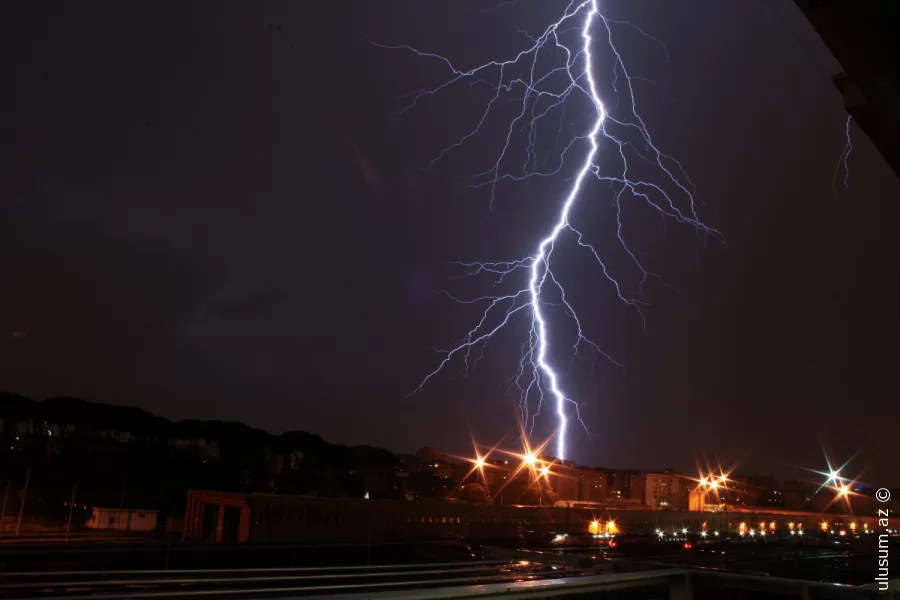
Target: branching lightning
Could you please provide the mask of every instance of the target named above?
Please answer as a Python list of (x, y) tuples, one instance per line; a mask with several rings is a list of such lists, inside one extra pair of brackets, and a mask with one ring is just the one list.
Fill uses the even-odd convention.
[[(525, 34), (527, 45), (507, 60), (495, 60), (468, 70), (458, 69), (449, 58), (406, 46), (375, 46), (405, 50), (443, 63), (450, 71), (450, 77), (436, 87), (411, 94), (401, 114), (458, 83), (487, 85), (493, 93), (475, 126), (432, 158), (431, 165), (475, 138), (488, 120), (509, 97), (516, 98), (516, 115), (507, 123), (505, 143), (493, 165), (466, 180), (471, 188), (489, 188), (492, 208), (501, 182), (558, 176), (566, 169), (575, 174), (565, 179), (558, 212), (530, 256), (509, 261), (459, 263), (469, 274), (491, 276), (496, 287), (518, 279), (521, 284), (511, 292), (465, 300), (447, 295), (460, 302), (485, 306), (479, 320), (457, 344), (445, 350), (442, 362), (421, 381), (414, 394), (455, 359), (462, 357), (468, 370), (472, 349), (481, 348), (515, 319), (522, 318), (530, 325), (512, 385), (519, 395), (523, 422), (532, 427), (546, 400), (551, 403), (556, 414), (556, 455), (561, 459), (567, 455), (567, 427), (572, 416), (582, 423), (578, 402), (566, 393), (560, 373), (550, 353), (558, 354), (562, 332), (554, 329), (548, 315), (551, 310), (560, 310), (573, 322), (575, 355), (583, 346), (617, 364), (585, 335), (581, 320), (552, 268), (556, 246), (566, 236), (596, 261), (600, 272), (618, 298), (642, 316), (642, 285), (653, 273), (644, 266), (639, 254), (625, 239), (622, 206), (628, 200), (645, 203), (665, 217), (691, 226), (704, 235), (719, 237), (718, 232), (699, 221), (695, 208), (694, 187), (678, 161), (659, 150), (636, 107), (633, 80), (613, 40), (620, 31), (634, 31), (661, 46), (660, 42), (629, 23), (609, 19), (600, 12), (597, 0), (571, 0), (560, 18), (535, 37)], [(590, 200), (584, 189), (592, 177), (610, 189), (615, 207), (617, 242), (641, 280), (635, 291), (630, 294), (595, 247), (573, 222), (572, 208), (580, 201)], [(615, 94), (615, 103), (603, 102), (595, 73), (595, 50), (598, 45), (613, 65), (609, 83)], [(559, 123), (554, 156), (539, 156), (536, 149), (540, 123), (552, 119)], [(563, 125), (568, 107), (570, 111), (584, 101), (590, 112), (581, 132), (570, 133)], [(524, 164), (511, 158), (516, 133), (527, 133)], [(602, 149), (608, 149), (611, 166), (598, 161)], [(637, 159), (648, 174), (630, 164)]]
[(849, 188), (849, 166), (848, 161), (852, 148), (850, 124), (853, 116), (848, 115), (845, 126), (845, 136), (846, 142), (843, 150), (839, 157), (835, 170), (833, 181), (833, 190), (837, 196), (837, 182), (839, 174), (843, 168), (844, 175), (843, 180), (845, 193)]

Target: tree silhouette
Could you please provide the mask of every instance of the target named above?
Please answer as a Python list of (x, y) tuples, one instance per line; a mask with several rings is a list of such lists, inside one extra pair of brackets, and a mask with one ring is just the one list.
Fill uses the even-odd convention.
[(350, 447), (328, 443), (317, 435), (295, 430), (276, 436), (242, 423), (213, 420), (189, 420), (173, 422), (137, 408), (95, 403), (72, 397), (52, 397), (40, 403), (19, 395), (0, 392), (0, 418), (3, 422), (0, 458), (7, 467), (5, 477), (19, 485), (27, 468), (32, 469), (29, 496), (35, 493), (35, 502), (29, 500), (28, 511), (30, 515), (57, 516), (70, 497), (73, 482), (77, 479), (79, 504), (117, 507), (121, 504), (136, 508), (182, 511), (188, 488), (234, 492), (271, 492), (333, 496), (403, 498), (403, 488), (395, 473), (400, 459), (383, 449), (366, 446)]

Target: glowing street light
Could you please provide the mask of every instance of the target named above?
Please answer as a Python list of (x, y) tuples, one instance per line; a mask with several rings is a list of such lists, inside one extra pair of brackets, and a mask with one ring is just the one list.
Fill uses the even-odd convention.
[(529, 453), (524, 456), (524, 462), (529, 465), (532, 466), (534, 465), (536, 461), (536, 457), (531, 453)]
[(476, 460), (475, 463), (476, 467), (480, 469), (484, 467), (485, 466), (485, 462), (483, 458), (479, 456)]
[(545, 466), (544, 465), (541, 469), (541, 475), (545, 476), (549, 475), (550, 471), (549, 467)]

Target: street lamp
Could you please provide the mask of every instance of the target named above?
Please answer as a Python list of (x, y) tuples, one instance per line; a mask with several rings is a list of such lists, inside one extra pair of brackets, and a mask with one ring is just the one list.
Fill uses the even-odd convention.
[(713, 491), (718, 504), (721, 504), (724, 510), (724, 521), (726, 536), (727, 540), (728, 523), (727, 518), (727, 505), (719, 495), (718, 489), (721, 486), (726, 488), (727, 475), (720, 473), (719, 476), (710, 475), (706, 476), (701, 475), (698, 488), (706, 492)]
[[(832, 533), (836, 525), (836, 506), (839, 500), (847, 501), (850, 491), (848, 486), (842, 483), (841, 483), (837, 489), (837, 496), (832, 503)], [(832, 477), (839, 477), (839, 475), (836, 471), (832, 471)]]
[[(728, 536), (728, 527), (727, 504), (727, 497), (722, 502), (725, 534), (727, 542)], [(717, 490), (720, 485), (727, 490), (727, 474), (720, 474), (718, 481), (714, 481), (713, 489)], [(718, 497), (718, 491), (717, 494)]]

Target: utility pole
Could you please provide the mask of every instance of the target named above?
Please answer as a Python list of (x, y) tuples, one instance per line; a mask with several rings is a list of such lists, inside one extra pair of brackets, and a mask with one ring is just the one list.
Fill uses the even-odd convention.
[(74, 504), (77, 486), (77, 479), (73, 485), (73, 487), (71, 498), (69, 505), (69, 511), (66, 530), (65, 543), (68, 543), (73, 514)]
[(5, 516), (9, 491), (10, 487), (10, 483), (8, 480), (7, 483), (3, 502), (2, 509), (0, 512), (0, 535), (2, 535), (3, 523)]
[[(169, 512), (171, 516), (167, 521), (168, 537), (164, 562), (164, 569), (168, 572), (169, 566), (171, 550), (175, 510), (174, 503)], [(185, 525), (187, 522), (187, 512), (186, 510), (184, 519)]]
[(724, 509), (724, 532), (727, 540), (728, 532), (728, 521), (727, 502), (723, 505)]
[[(728, 525), (727, 498), (724, 504), (724, 514), (725, 526), (724, 528), (725, 542), (727, 548), (730, 542), (729, 538)], [(726, 569), (727, 567), (730, 551), (727, 555), (723, 550), (722, 554), (724, 555), (724, 565)]]
[(120, 502), (119, 510), (117, 513), (116, 524), (116, 528), (119, 529), (121, 528), (120, 523), (123, 510), (124, 506), (124, 500), (126, 491), (127, 481), (127, 468), (123, 475), (122, 488), (121, 487)]
[(20, 528), (27, 496), (27, 491), (30, 479), (30, 465), (27, 470), (25, 483), (24, 488), (21, 493), (21, 497), (20, 508), (17, 523), (15, 536), (18, 537), (19, 536)]

